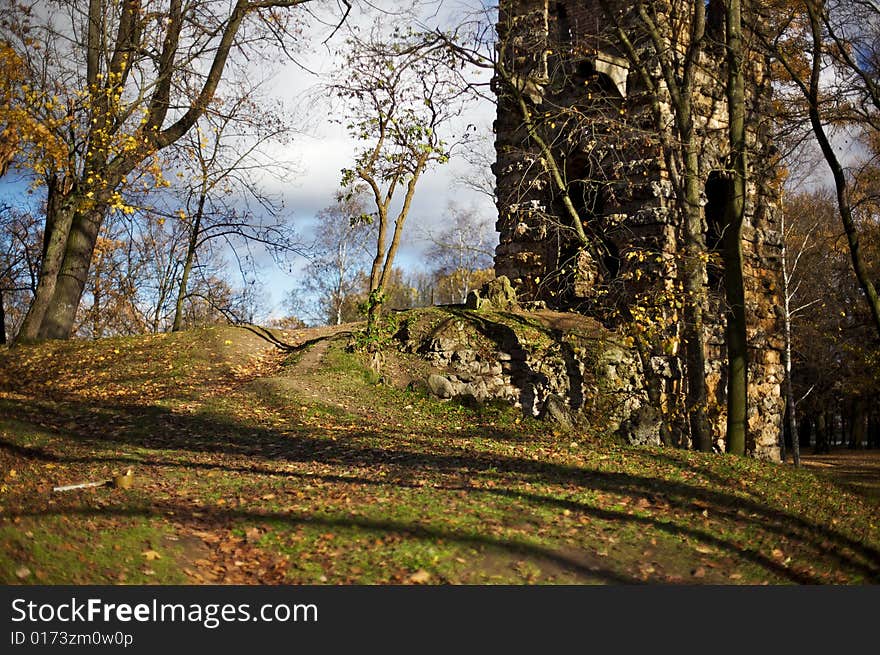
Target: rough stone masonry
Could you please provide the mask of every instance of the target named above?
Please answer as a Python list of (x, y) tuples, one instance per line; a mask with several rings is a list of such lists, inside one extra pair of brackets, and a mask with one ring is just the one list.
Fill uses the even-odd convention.
[[(498, 57), (508, 76), (493, 81), (498, 100), (495, 173), (500, 239), (495, 258), (496, 275), (509, 277), (522, 301), (545, 301), (549, 307), (582, 311), (619, 324), (661, 326), (649, 349), (650, 369), (661, 390), (655, 399), (671, 414), (676, 398), (683, 397), (685, 359), (680, 345), (681, 287), (678, 277), (683, 233), (661, 140), (674, 137), (667, 88), (656, 65), (650, 72), (653, 95), (642, 77), (632, 70), (612, 26), (619, 23), (644, 55), (648, 47), (634, 3), (623, 0), (501, 0), (498, 19)], [(743, 238), (749, 346), (749, 452), (758, 457), (776, 459), (784, 409), (782, 381), (780, 178), (768, 129), (770, 93), (767, 61), (751, 52), (746, 67), (751, 172)], [(701, 58), (694, 106), (700, 150), (705, 235), (710, 258), (707, 268), (708, 301), (705, 333), (711, 421), (718, 449), (723, 449), (726, 401), (723, 270), (718, 250), (726, 195), (727, 111), (724, 89), (723, 10), (718, 0), (708, 2), (707, 46)], [(687, 11), (691, 3), (662, 1), (646, 3), (674, 52), (686, 45), (688, 21), (676, 12)], [(542, 137), (552, 150), (561, 178), (595, 248), (591, 252), (573, 234), (572, 223), (537, 139)], [(761, 28), (758, 3), (747, 3), (747, 30)], [(534, 132), (523, 121), (523, 111), (529, 112)]]

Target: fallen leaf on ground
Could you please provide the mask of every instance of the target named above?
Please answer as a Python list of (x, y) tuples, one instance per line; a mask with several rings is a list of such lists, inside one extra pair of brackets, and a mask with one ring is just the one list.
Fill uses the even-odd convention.
[(431, 578), (431, 574), (427, 571), (423, 569), (419, 569), (409, 577), (409, 581), (415, 584), (423, 584), (428, 582)]

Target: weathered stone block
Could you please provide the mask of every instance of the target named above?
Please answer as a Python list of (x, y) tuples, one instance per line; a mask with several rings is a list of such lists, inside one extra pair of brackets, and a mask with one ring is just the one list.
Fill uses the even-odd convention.
[(518, 306), (516, 293), (508, 277), (503, 274), (483, 286), (479, 291), (473, 289), (468, 295), (466, 301), (466, 307), (473, 310), (490, 309), (503, 311), (512, 309)]
[(431, 374), (427, 380), (427, 385), (430, 392), (434, 395), (440, 398), (445, 399), (452, 398), (455, 394), (455, 389), (451, 381), (446, 377), (436, 374)]
[(545, 398), (542, 411), (542, 417), (546, 418), (557, 424), (563, 430), (569, 431), (574, 427), (574, 421), (572, 415), (563, 397), (557, 394), (550, 394)]

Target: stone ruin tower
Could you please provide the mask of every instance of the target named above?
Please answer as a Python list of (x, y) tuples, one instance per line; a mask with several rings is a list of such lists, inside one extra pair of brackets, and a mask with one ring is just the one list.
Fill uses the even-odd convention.
[[(496, 275), (509, 277), (522, 300), (544, 302), (550, 307), (585, 311), (609, 320), (639, 323), (649, 314), (666, 332), (653, 340), (649, 360), (664, 405), (684, 396), (685, 358), (679, 341), (682, 293), (677, 273), (682, 261), (683, 226), (676, 208), (669, 166), (659, 140), (675, 138), (666, 88), (658, 66), (649, 70), (655, 94), (629, 63), (605, 11), (613, 11), (636, 47), (651, 56), (632, 2), (625, 0), (501, 0), (499, 10), (497, 54), (507, 78), (498, 73), (492, 83), (498, 98), (495, 175), (500, 239), (495, 258)], [(768, 133), (769, 84), (766, 60), (753, 54), (746, 64), (750, 177), (743, 236), (748, 324), (750, 397), (747, 450), (759, 457), (776, 459), (784, 409), (783, 395), (781, 288), (780, 179)], [(709, 410), (717, 447), (723, 448), (726, 418), (726, 366), (723, 267), (718, 250), (728, 187), (724, 175), (727, 153), (723, 9), (719, 0), (709, 0), (707, 12), (708, 45), (700, 64), (694, 109), (699, 143), (705, 238), (711, 257), (707, 267), (708, 305), (704, 310)], [(537, 139), (553, 150), (556, 168), (595, 248), (591, 254), (574, 235), (568, 211)], [(688, 38), (688, 21), (677, 23), (676, 8), (691, 4), (661, 0), (645, 4), (658, 16), (674, 49)], [(744, 16), (744, 28), (762, 24), (753, 1)], [(523, 109), (532, 117), (533, 133), (523, 121)], [(522, 93), (510, 93), (511, 81)]]

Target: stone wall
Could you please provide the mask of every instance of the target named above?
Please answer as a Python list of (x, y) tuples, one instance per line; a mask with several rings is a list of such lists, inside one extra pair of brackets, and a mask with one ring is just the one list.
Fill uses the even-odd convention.
[(555, 421), (564, 429), (576, 428), (579, 433), (596, 437), (613, 435), (629, 443), (659, 443), (659, 416), (651, 409), (645, 389), (642, 367), (636, 352), (620, 343), (620, 337), (587, 317), (545, 310), (529, 311), (498, 311), (486, 308), (476, 311), (463, 309), (417, 310), (418, 322), (402, 329), (397, 335), (402, 351), (418, 354), (432, 364), (434, 370), (426, 379), (428, 390), (439, 398), (484, 402), (496, 400), (521, 408), (526, 415)]
[[(496, 250), (496, 274), (509, 276), (522, 299), (544, 301), (552, 307), (586, 312), (606, 320), (638, 321), (643, 310), (652, 312), (650, 320), (667, 326), (669, 344), (681, 334), (681, 313), (672, 300), (682, 291), (677, 276), (681, 261), (682, 230), (668, 167), (658, 140), (672, 131), (668, 93), (658, 70), (652, 78), (653, 94), (637, 74), (629, 70), (609, 20), (596, 0), (510, 0), (499, 3), (499, 59), (517, 84), (532, 119), (553, 148), (570, 195), (589, 231), (592, 251), (573, 238), (572, 225), (537, 142), (524, 125), (522, 110), (508, 84), (496, 77), (494, 86), (499, 99), (495, 131), (499, 245)], [(770, 100), (765, 60), (751, 55), (747, 66), (750, 118), (749, 144), (752, 169), (743, 235), (750, 356), (749, 450), (758, 457), (776, 458), (783, 413), (781, 350), (781, 237), (779, 231), (780, 194), (773, 147), (760, 120)], [(723, 50), (706, 49), (698, 75), (699, 89), (694, 108), (701, 153), (701, 178), (705, 181), (706, 239), (711, 250), (717, 240), (714, 199), (717, 174), (727, 167)], [(706, 339), (711, 418), (719, 450), (723, 448), (726, 397), (723, 274), (717, 254), (709, 264)], [(651, 347), (663, 377), (661, 403), (683, 393), (685, 359), (676, 347), (664, 350), (662, 336)], [(642, 45), (632, 3), (607, 0), (615, 16)], [(662, 26), (674, 23), (673, 5), (662, 1), (651, 5)], [(720, 30), (717, 0), (710, 1), (709, 30)], [(682, 47), (685, 36), (670, 29), (671, 47)], [(748, 15), (747, 24), (760, 26), (760, 16)]]

